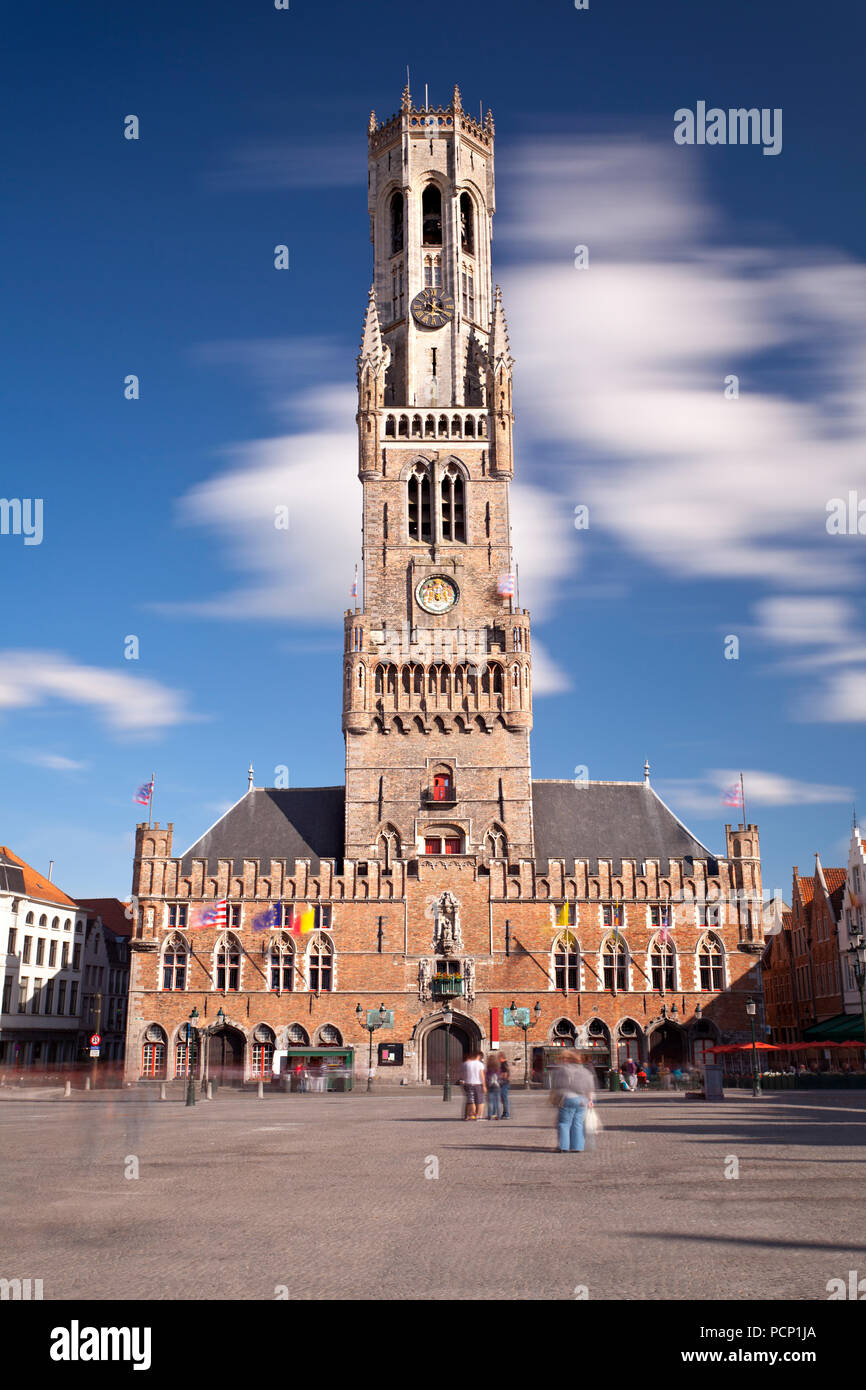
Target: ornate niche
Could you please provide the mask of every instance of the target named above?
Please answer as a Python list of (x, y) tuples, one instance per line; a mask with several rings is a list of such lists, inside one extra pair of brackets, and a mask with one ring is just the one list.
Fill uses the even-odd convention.
[(434, 905), (434, 926), (433, 949), (436, 955), (447, 957), (463, 953), (463, 942), (459, 916), (460, 904), (455, 895), (446, 889)]

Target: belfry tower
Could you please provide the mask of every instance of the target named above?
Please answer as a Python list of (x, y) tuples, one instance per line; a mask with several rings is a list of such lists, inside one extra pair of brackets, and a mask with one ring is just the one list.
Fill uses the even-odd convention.
[(345, 856), (351, 860), (414, 859), (417, 855), (462, 854), (511, 859), (534, 857), (529, 736), (532, 720), (530, 614), (515, 608), (508, 485), (513, 473), (512, 361), (501, 298), (491, 279), (491, 246), (494, 193), (492, 115), (481, 124), (464, 112), (457, 87), (449, 108), (415, 108), (407, 85), (399, 113), (382, 124), (371, 114), (369, 126), (369, 213), (375, 265), (358, 361), (359, 475), (363, 484), (363, 608), (346, 613), (343, 704), (346, 762)]

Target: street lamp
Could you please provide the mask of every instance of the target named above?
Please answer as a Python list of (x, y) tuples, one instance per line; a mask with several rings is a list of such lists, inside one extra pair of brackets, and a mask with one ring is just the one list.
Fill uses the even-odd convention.
[(755, 1025), (756, 1005), (754, 1000), (750, 995), (746, 1004), (746, 1012), (750, 1020), (752, 1037), (753, 1078), (752, 1093), (756, 1096), (761, 1094), (761, 1088), (760, 1075), (758, 1070), (756, 1044)]
[(372, 1060), (372, 1048), (373, 1032), (385, 1025), (387, 1013), (382, 1003), (378, 1011), (378, 1020), (371, 1021), (369, 1017), (363, 1023), (364, 1013), (359, 1003), (356, 1007), (356, 1016), (359, 1024), (367, 1029), (369, 1036), (368, 1071), (366, 1092), (372, 1091), (372, 1079), (373, 1075)]
[(197, 1008), (194, 1006), (187, 1022), (187, 1061), (188, 1079), (186, 1099), (186, 1106), (195, 1106), (194, 1050), (195, 1026), (199, 1016)]
[(850, 933), (851, 945), (847, 950), (847, 954), (851, 957), (853, 972), (859, 993), (864, 1033), (864, 1043), (866, 1043), (866, 1004), (864, 1004), (864, 983), (866, 983), (866, 941), (860, 930)]
[(453, 1020), (453, 1012), (447, 1004), (442, 1014), (442, 1019), (446, 1032), (446, 1067), (445, 1078), (443, 1088), (443, 1102), (451, 1101), (450, 1057), (450, 1027)]
[[(541, 1011), (540, 1003), (537, 1000), (534, 1009), (535, 1017), (534, 1021), (518, 1022), (524, 1033), (524, 1089), (529, 1089), (528, 1049), (527, 1042), (527, 1033), (529, 1028), (536, 1025), (540, 1019)], [(513, 1018), (516, 1011), (516, 1002), (512, 1000), (510, 1007)]]

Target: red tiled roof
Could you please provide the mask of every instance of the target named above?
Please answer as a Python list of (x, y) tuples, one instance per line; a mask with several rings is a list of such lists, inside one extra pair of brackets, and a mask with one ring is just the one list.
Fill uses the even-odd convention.
[(96, 898), (98, 899), (78, 900), (78, 906), (87, 912), (89, 916), (99, 916), (106, 927), (118, 936), (131, 937), (133, 922), (126, 916), (125, 909), (127, 904), (115, 898)]
[(782, 921), (783, 929), (790, 930), (792, 925), (793, 915), (791, 911), (782, 913)]
[(50, 881), (18, 856), (7, 846), (0, 846), (0, 853), (19, 866), (23, 871), (26, 895), (35, 899), (54, 903), (74, 909), (78, 906), (75, 901), (69, 897), (54, 883)]
[(823, 872), (828, 891), (831, 894), (844, 885), (847, 878), (847, 868), (824, 868)]
[(807, 905), (812, 902), (814, 895), (814, 891), (815, 881), (814, 877), (805, 877), (799, 876), (798, 880), (800, 887), (800, 891), (803, 903)]

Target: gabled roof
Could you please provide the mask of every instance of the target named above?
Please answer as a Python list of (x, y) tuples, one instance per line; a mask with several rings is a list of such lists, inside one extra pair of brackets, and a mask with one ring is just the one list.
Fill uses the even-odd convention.
[(16, 855), (6, 846), (0, 846), (0, 863), (5, 864), (7, 872), (14, 867), (21, 871), (20, 880), (24, 886), (8, 890), (21, 893), (21, 895), (41, 901), (53, 903), (76, 910), (77, 904), (52, 882)]
[(615, 874), (624, 859), (659, 859), (661, 874), (668, 874), (670, 859), (717, 859), (716, 855), (699, 841), (680, 821), (647, 782), (589, 782), (582, 784), (569, 780), (539, 780), (532, 783), (536, 865), (546, 868), (548, 858), (585, 859), (590, 860), (590, 872), (596, 872), (599, 859), (613, 859)]
[(802, 901), (806, 905), (811, 904), (814, 894), (815, 881), (814, 877), (806, 877), (797, 875), (797, 880)]
[(313, 872), (318, 872), (321, 858), (342, 860), (344, 841), (344, 787), (252, 789), (185, 852), (181, 860), (183, 874), (189, 874), (193, 858), (202, 858), (208, 861), (207, 873), (215, 873), (218, 859), (230, 859), (239, 873), (243, 859), (260, 859), (265, 866), (272, 859), (310, 859)]
[(104, 926), (116, 935), (124, 937), (131, 937), (133, 923), (126, 915), (126, 908), (127, 904), (115, 898), (96, 898), (98, 899), (78, 900), (78, 906), (91, 917), (100, 917)]
[(824, 876), (828, 891), (831, 895), (833, 893), (845, 884), (847, 876), (847, 868), (842, 868), (832, 867), (823, 869)]

